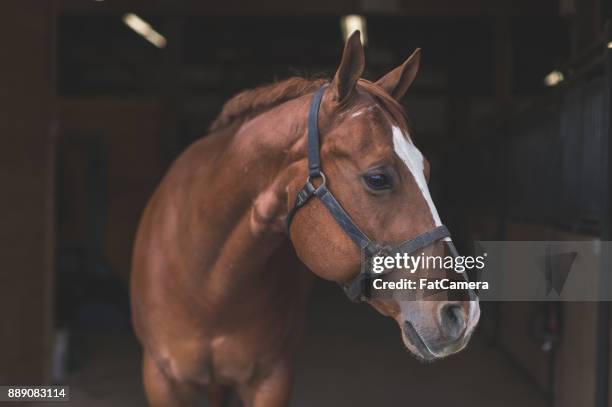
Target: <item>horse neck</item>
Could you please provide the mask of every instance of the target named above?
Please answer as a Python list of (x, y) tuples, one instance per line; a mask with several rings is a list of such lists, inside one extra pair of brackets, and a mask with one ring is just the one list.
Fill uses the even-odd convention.
[(220, 230), (213, 238), (218, 244), (210, 276), (211, 291), (223, 297), (232, 292), (232, 286), (241, 281), (257, 279), (268, 266), (269, 259), (287, 240), (284, 228), (284, 219), (288, 211), (287, 187), (291, 181), (296, 179), (301, 171), (306, 178), (306, 165), (299, 165), (305, 158), (305, 128), (307, 112), (307, 99), (300, 98), (285, 103), (242, 124), (231, 137), (231, 141), (224, 148), (224, 152), (218, 155), (215, 179), (220, 180), (206, 195), (214, 197), (209, 206), (216, 208), (214, 217), (209, 218), (210, 224), (201, 226), (203, 231)]

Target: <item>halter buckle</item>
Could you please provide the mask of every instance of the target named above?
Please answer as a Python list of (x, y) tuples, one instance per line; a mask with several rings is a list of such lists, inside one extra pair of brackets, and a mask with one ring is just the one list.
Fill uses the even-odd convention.
[[(320, 171), (316, 174), (312, 175), (308, 175), (306, 182), (312, 185), (315, 189), (315, 191), (317, 190), (321, 187), (326, 185), (326, 178), (325, 174), (321, 171)], [(317, 186), (316, 186), (312, 183), (312, 179), (320, 178), (321, 179), (321, 183)]]

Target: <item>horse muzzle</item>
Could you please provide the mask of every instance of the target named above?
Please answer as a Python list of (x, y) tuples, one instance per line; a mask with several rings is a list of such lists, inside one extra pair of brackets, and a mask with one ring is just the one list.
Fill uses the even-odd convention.
[(462, 302), (441, 302), (437, 305), (436, 312), (435, 325), (429, 326), (421, 320), (412, 321), (408, 317), (401, 323), (402, 337), (407, 348), (419, 358), (428, 361), (444, 358), (460, 351), (465, 348), (478, 321), (480, 313), (477, 299), (469, 302), (468, 310), (464, 309)]

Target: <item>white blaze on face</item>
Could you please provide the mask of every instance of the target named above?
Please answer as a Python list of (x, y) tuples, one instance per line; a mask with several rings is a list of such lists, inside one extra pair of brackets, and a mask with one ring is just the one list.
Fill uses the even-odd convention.
[(433, 219), (436, 227), (442, 225), (439, 215), (430, 195), (424, 172), (424, 158), (420, 151), (405, 137), (400, 128), (396, 126), (392, 126), (393, 139), (394, 149), (396, 153), (402, 160), (410, 171), (418, 186), (430, 210)]
[[(396, 153), (402, 160), (410, 171), (418, 186), (430, 210), (433, 219), (436, 227), (442, 225), (439, 215), (431, 197), (424, 174), (424, 158), (420, 151), (404, 135), (400, 128), (396, 126), (392, 126), (394, 149)], [(470, 300), (468, 320), (466, 332), (471, 332), (479, 320), (480, 312), (478, 300)], [(402, 307), (402, 316), (408, 317), (408, 311)], [(444, 241), (452, 241), (448, 236)]]

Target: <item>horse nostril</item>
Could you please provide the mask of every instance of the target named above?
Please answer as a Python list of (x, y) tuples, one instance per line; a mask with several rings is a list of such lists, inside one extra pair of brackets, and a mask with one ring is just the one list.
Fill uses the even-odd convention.
[(465, 314), (461, 306), (457, 304), (444, 304), (440, 310), (440, 315), (441, 329), (443, 333), (449, 341), (456, 341), (461, 337), (466, 327), (466, 319)]

